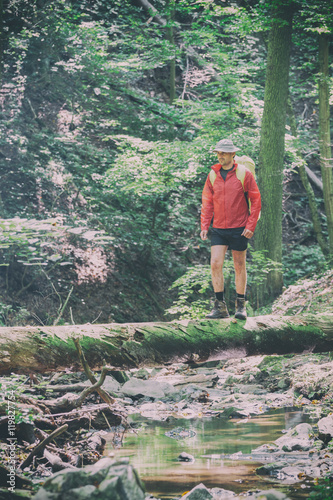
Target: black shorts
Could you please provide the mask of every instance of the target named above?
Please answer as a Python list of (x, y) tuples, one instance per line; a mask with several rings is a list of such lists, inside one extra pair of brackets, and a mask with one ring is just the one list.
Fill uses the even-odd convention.
[(243, 251), (247, 249), (248, 239), (244, 236), (241, 235), (244, 230), (244, 226), (240, 228), (222, 229), (216, 228), (212, 228), (211, 235), (211, 246), (220, 245), (224, 245), (228, 246), (232, 250)]

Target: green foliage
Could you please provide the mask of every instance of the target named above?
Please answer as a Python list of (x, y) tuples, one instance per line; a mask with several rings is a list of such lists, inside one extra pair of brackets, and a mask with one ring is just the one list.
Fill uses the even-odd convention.
[[(211, 278), (210, 266), (197, 265), (188, 269), (186, 273), (174, 282), (170, 290), (177, 289), (178, 296), (172, 307), (167, 310), (167, 313), (178, 315), (180, 319), (201, 319), (207, 314), (207, 310), (209, 306), (209, 300), (212, 295)], [(260, 288), (266, 277), (269, 272), (277, 268), (279, 264), (272, 261), (265, 256), (265, 252), (259, 251), (255, 251), (250, 248), (249, 259), (247, 264), (248, 276), (248, 291), (247, 295), (250, 303), (249, 305), (252, 310), (259, 309), (260, 305), (261, 293)], [(227, 258), (224, 263), (224, 277), (227, 306), (232, 307), (235, 295), (234, 274), (232, 259)]]
[(332, 479), (328, 476), (322, 483), (315, 486), (313, 491), (309, 494), (309, 499), (314, 500), (328, 500), (328, 499), (333, 497), (333, 486)]
[[(250, 263), (248, 267), (248, 287), (249, 291), (248, 296), (250, 301), (253, 305), (253, 309), (259, 310), (259, 309), (262, 304), (262, 288), (264, 282), (265, 284), (266, 279), (270, 272), (275, 271), (281, 269), (281, 264), (277, 262), (273, 261), (267, 257), (267, 250), (259, 251), (254, 251), (250, 248), (250, 254), (251, 258)], [(252, 289), (254, 289), (254, 294), (252, 290)]]
[(6, 326), (7, 324), (7, 320), (8, 316), (13, 310), (13, 306), (11, 305), (5, 304), (1, 302), (0, 305), (0, 326)]
[(10, 326), (14, 321), (16, 325), (17, 324), (22, 324), (30, 315), (29, 311), (23, 307), (15, 307), (10, 304), (7, 304), (0, 302), (0, 326)]
[(7, 413), (13, 415), (14, 411), (15, 419), (15, 425), (24, 422), (30, 423), (34, 420), (35, 414), (39, 411), (31, 408), (26, 408), (22, 405), (19, 404), (20, 395), (24, 393), (25, 389), (24, 385), (28, 380), (26, 376), (14, 374), (13, 375), (1, 378), (1, 385), (0, 383), (1, 391), (0, 403)]
[(172, 315), (175, 314), (181, 319), (203, 318), (207, 314), (207, 310), (209, 303), (208, 293), (210, 292), (210, 266), (201, 266), (190, 267), (187, 272), (173, 283), (169, 290), (177, 289), (178, 296), (173, 306), (167, 309), (167, 313)]
[(323, 271), (328, 269), (327, 263), (323, 254), (319, 246), (317, 245), (305, 246), (299, 245), (294, 248), (292, 252), (285, 253), (283, 257), (283, 273), (285, 286), (291, 285), (301, 278), (309, 276), (316, 273), (320, 270)]
[[(108, 276), (119, 276), (122, 289), (113, 310), (119, 320), (128, 320), (127, 311), (140, 299), (139, 311), (145, 309), (155, 317), (156, 312), (147, 301), (144, 289), (165, 298), (162, 311), (170, 302), (165, 291), (175, 279), (192, 269), (182, 286), (193, 304), (184, 301), (182, 314), (192, 315), (191, 308), (197, 307), (198, 317), (209, 302), (209, 272), (199, 271), (205, 246), (199, 240), (199, 216), (202, 187), (211, 165), (217, 161), (211, 147), (223, 137), (231, 137), (246, 155), (258, 159), (266, 64), (266, 35), (270, 25), (270, 2), (231, 6), (205, 0), (153, 3), (159, 15), (174, 32), (174, 42), (167, 35), (167, 30), (148, 12), (130, 0), (29, 2), (18, 0), (5, 5), (4, 28), (4, 55), (0, 129), (0, 174), (2, 179), (0, 205), (2, 234), (0, 270), (7, 299), (3, 299), (3, 322), (20, 311), (10, 298), (35, 283), (40, 287), (42, 276), (60, 295), (67, 296), (83, 259), (76, 256), (91, 246), (104, 253)], [(305, 98), (315, 98), (316, 72), (316, 51), (307, 2), (302, 0), (296, 15), (295, 43), (291, 75), (291, 95), (302, 112)], [(262, 305), (259, 292), (263, 278), (270, 270), (265, 258), (251, 254), (249, 258), (249, 300), (254, 309)], [(312, 108), (300, 128), (300, 140), (306, 154), (317, 149)], [(176, 100), (169, 105), (169, 66), (172, 59), (176, 62)], [(320, 26), (321, 15), (325, 13), (324, 26), (329, 26), (327, 14), (315, 4), (315, 30)], [(226, 269), (231, 301), (233, 290), (232, 263), (228, 261)], [(199, 276), (208, 285), (204, 292), (196, 291)], [(287, 152), (287, 160), (293, 163), (293, 155)], [(306, 21), (306, 32), (301, 26)]]
[[(3, 279), (2, 288), (5, 292), (4, 302), (0, 302), (0, 324), (8, 326), (15, 324), (23, 324), (32, 314), (26, 308), (16, 303), (20, 296), (28, 290), (34, 290), (38, 286), (39, 291), (50, 289), (48, 293), (54, 294), (60, 303), (52, 318), (52, 312), (48, 311), (44, 322), (53, 324), (55, 320), (60, 321), (67, 299), (64, 303), (61, 294), (69, 298), (73, 290), (73, 284), (82, 281), (105, 279), (106, 270), (97, 266), (104, 264), (101, 253), (108, 250), (111, 238), (102, 231), (91, 230), (86, 226), (79, 226), (73, 227), (61, 225), (56, 219), (46, 220), (21, 219), (17, 217), (13, 219), (0, 219), (1, 243), (0, 242), (1, 272)], [(87, 270), (84, 259), (92, 259)], [(68, 282), (69, 269), (72, 282)], [(15, 305), (10, 303), (11, 299), (15, 301)], [(62, 270), (67, 269), (67, 274)]]

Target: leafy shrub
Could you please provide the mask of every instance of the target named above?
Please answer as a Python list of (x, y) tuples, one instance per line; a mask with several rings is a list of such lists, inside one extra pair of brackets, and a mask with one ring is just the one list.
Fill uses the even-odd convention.
[(327, 264), (324, 256), (319, 246), (320, 245), (304, 246), (301, 245), (292, 249), (293, 251), (283, 256), (283, 274), (285, 287), (291, 285), (301, 278), (316, 273), (319, 269), (323, 271), (327, 269)]
[(314, 491), (310, 492), (309, 499), (314, 500), (327, 500), (331, 498), (333, 498), (333, 485), (332, 478), (328, 478), (321, 484), (316, 486)]
[[(209, 306), (209, 301), (212, 296), (211, 277), (211, 273), (210, 266), (204, 265), (198, 265), (189, 268), (186, 273), (176, 280), (169, 290), (178, 289), (178, 297), (174, 302), (173, 306), (168, 309), (166, 313), (179, 315), (180, 319), (202, 319), (207, 313), (207, 309)], [(253, 308), (259, 308), (260, 304), (260, 298), (261, 286), (266, 276), (270, 271), (275, 269), (279, 264), (273, 261), (265, 256), (265, 251), (255, 251), (250, 247), (247, 267), (248, 271), (248, 288), (252, 291), (248, 295)], [(226, 302), (230, 307), (236, 294), (235, 290), (233, 264), (232, 258), (226, 257), (223, 268)]]

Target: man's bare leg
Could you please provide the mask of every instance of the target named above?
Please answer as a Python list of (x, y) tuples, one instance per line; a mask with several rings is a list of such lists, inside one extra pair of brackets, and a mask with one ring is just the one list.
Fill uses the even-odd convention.
[(229, 246), (226, 245), (215, 245), (211, 247), (211, 269), (212, 281), (214, 292), (223, 292), (224, 290), (223, 266), (226, 252)]
[(246, 262), (246, 250), (240, 251), (233, 250), (232, 252), (234, 264), (235, 274), (235, 279), (236, 293), (240, 294), (245, 295), (247, 279)]
[(236, 318), (245, 320), (247, 316), (246, 312), (245, 303), (245, 296), (247, 279), (246, 264), (246, 250), (240, 251), (232, 250), (235, 272), (235, 281), (237, 297), (236, 302), (236, 311), (235, 316)]
[[(228, 246), (222, 245), (215, 245), (211, 247), (211, 269), (212, 281), (215, 294), (219, 294), (224, 291), (223, 267), (225, 256)], [(228, 309), (224, 300), (216, 298), (213, 310), (205, 317), (209, 319), (214, 319), (225, 318), (229, 317)]]

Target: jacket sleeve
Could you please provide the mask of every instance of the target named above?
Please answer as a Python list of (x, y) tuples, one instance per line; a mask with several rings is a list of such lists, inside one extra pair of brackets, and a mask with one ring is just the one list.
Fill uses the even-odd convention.
[(249, 170), (246, 173), (244, 184), (244, 189), (251, 203), (251, 212), (248, 219), (246, 224), (246, 228), (254, 232), (258, 220), (260, 215), (261, 207), (261, 196), (257, 184), (253, 175)]
[(214, 214), (213, 197), (213, 187), (211, 183), (208, 175), (203, 189), (202, 196), (201, 219), (201, 230), (208, 230), (212, 219)]

